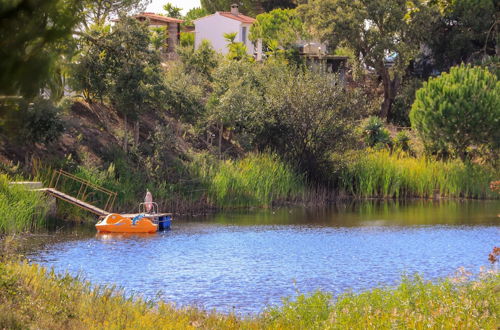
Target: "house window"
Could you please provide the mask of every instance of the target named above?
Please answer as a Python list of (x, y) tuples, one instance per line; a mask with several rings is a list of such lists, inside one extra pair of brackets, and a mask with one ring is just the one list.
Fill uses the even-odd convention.
[(242, 27), (241, 36), (241, 40), (245, 45), (246, 43), (247, 31), (247, 27)]

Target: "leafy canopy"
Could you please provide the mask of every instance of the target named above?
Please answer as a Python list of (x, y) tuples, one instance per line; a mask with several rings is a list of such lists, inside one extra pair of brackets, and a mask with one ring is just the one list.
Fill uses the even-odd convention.
[(122, 14), (126, 14), (130, 15), (137, 12), (143, 11), (151, 0), (84, 0), (82, 1), (73, 1), (75, 2), (79, 2), (83, 5), (84, 11), (84, 21), (83, 21), (85, 30), (87, 30), (94, 25), (105, 26), (111, 18), (115, 18)]
[(261, 38), (263, 42), (263, 46), (267, 47), (272, 43), (276, 43), (280, 47), (286, 48), (293, 44), (302, 38), (304, 34), (304, 29), (303, 24), (296, 10), (292, 9), (275, 9), (268, 13), (259, 14), (256, 18), (256, 22), (251, 26), (249, 39), (254, 42)]
[(498, 149), (500, 142), (500, 82), (495, 75), (483, 68), (463, 65), (451, 68), (450, 72), (429, 80), (416, 94), (416, 98), (410, 113), (411, 124), (418, 132), (428, 150), (449, 153), (464, 160), (468, 158), (472, 147), (480, 147), (486, 145), (491, 148)]
[[(426, 1), (420, 0), (409, 1), (405, 0), (379, 0), (363, 1), (341, 0), (316, 0), (300, 6), (298, 9), (312, 29), (323, 41), (328, 41), (330, 46), (335, 49), (340, 46), (346, 46), (354, 51), (356, 58), (360, 59), (365, 66), (373, 68), (382, 79), (382, 83), (384, 90), (384, 102), (381, 109), (381, 117), (386, 118), (391, 116), (391, 107), (397, 92), (397, 87), (399, 78), (410, 62), (417, 54), (430, 21), (430, 11), (426, 4)], [(394, 64), (389, 70), (386, 59), (390, 54), (394, 59)]]
[(9, 95), (20, 94), (31, 97), (37, 95), (39, 91), (48, 80), (61, 53), (65, 52), (66, 48), (72, 37), (72, 31), (81, 19), (82, 8), (80, 2), (67, 0), (23, 0), (19, 1), (0, 1), (0, 94)]
[(480, 58), (485, 55), (495, 55), (499, 40), (495, 28), (499, 23), (500, 2), (493, 0), (435, 0), (435, 6), (439, 13), (433, 21), (426, 43), (432, 51), (432, 55), (436, 69), (440, 71), (446, 71), (452, 66), (458, 65), (463, 62), (469, 63)]
[(204, 8), (200, 7), (196, 7), (191, 9), (190, 9), (183, 18), (184, 19), (184, 23), (183, 24), (187, 26), (194, 26), (194, 25), (193, 21), (197, 19), (208, 15), (209, 13)]
[(173, 18), (178, 18), (178, 19), (182, 17), (181, 10), (182, 12), (182, 8), (174, 6), (172, 3), (168, 2), (163, 6), (163, 10), (165, 11), (167, 16)]

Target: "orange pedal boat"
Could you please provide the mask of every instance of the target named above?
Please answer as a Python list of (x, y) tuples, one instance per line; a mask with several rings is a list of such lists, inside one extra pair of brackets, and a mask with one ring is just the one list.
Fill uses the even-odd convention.
[(96, 224), (96, 229), (100, 232), (110, 232), (133, 233), (153, 233), (158, 231), (158, 225), (154, 223), (151, 219), (145, 216), (139, 219), (136, 218), (141, 215), (132, 218), (124, 216), (119, 214), (110, 214), (101, 221)]
[[(99, 232), (110, 233), (116, 232), (117, 233), (154, 233), (160, 230), (169, 229), (171, 224), (171, 213), (157, 213), (159, 212), (148, 213), (142, 212), (144, 213), (132, 214), (122, 214), (112, 213), (107, 216), (96, 224), (96, 228)], [(145, 203), (142, 203), (139, 209), (142, 210), (141, 207)]]

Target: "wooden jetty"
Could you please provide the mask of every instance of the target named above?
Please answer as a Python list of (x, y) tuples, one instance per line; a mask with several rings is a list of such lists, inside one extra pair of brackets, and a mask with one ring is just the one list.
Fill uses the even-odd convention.
[[(32, 189), (32, 190), (44, 192), (58, 199), (72, 204), (83, 209), (93, 213), (101, 217), (104, 217), (110, 214), (117, 197), (117, 193), (97, 185), (59, 169), (54, 171), (50, 182), (49, 187), (44, 188)], [(88, 200), (90, 196), (94, 196), (99, 193), (104, 198), (105, 204), (102, 208), (93, 204)], [(75, 188), (72, 192), (65, 191), (65, 187), (69, 185)], [(79, 191), (76, 193), (76, 189)]]
[(53, 188), (42, 188), (40, 189), (36, 189), (36, 191), (40, 191), (45, 192), (61, 200), (63, 200), (95, 214), (99, 216), (106, 216), (111, 213), (95, 206), (89, 203), (83, 201), (64, 193)]

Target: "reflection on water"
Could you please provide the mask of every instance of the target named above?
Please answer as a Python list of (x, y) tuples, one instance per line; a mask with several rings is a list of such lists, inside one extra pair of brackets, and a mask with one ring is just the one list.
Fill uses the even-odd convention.
[(266, 305), (279, 303), (282, 297), (295, 295), (296, 291), (309, 292), (318, 289), (339, 293), (349, 289), (357, 291), (380, 285), (395, 285), (402, 274), (419, 272), (429, 279), (448, 276), (461, 266), (477, 272), (480, 266), (487, 265), (487, 256), (493, 246), (500, 244), (497, 213), (500, 213), (500, 202), (446, 202), (436, 203), (419, 201), (410, 203), (376, 202), (337, 205), (327, 209), (285, 209), (230, 213), (201, 218), (177, 219), (173, 224), (171, 231), (154, 234), (99, 234), (88, 230), (77, 239), (52, 244), (33, 256), (33, 260), (61, 271), (82, 274), (95, 284), (115, 284), (124, 288), (127, 292), (141, 294), (148, 298), (161, 298), (182, 305), (198, 305), (205, 308), (242, 313), (260, 312)]

